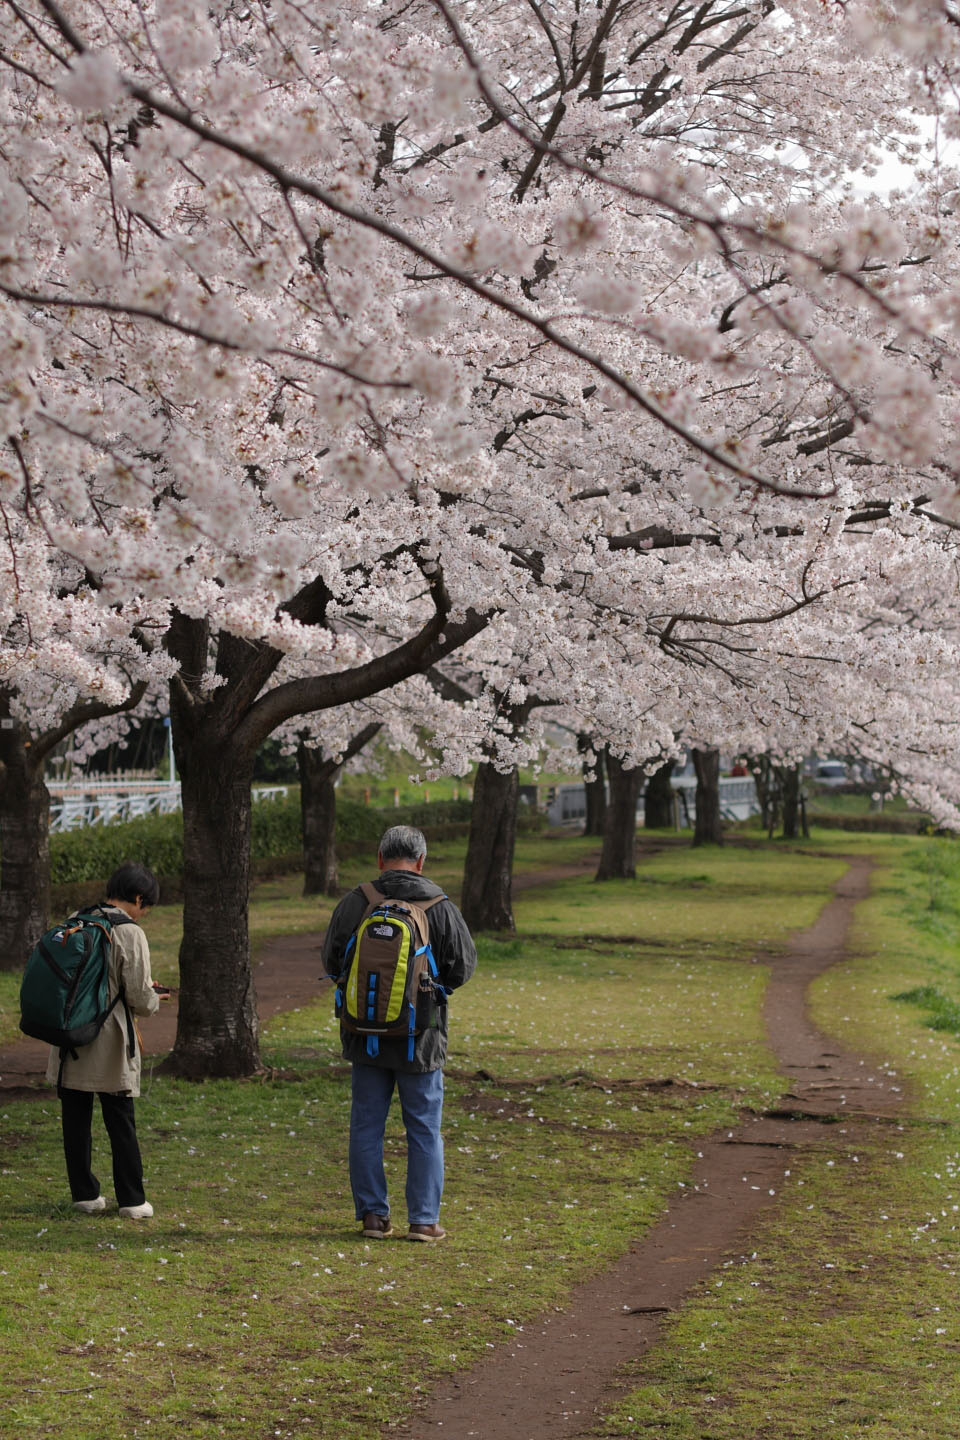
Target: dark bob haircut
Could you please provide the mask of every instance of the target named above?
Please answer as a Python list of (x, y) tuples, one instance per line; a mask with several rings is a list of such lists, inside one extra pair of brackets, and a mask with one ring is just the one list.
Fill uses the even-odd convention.
[(112, 900), (122, 900), (134, 904), (139, 900), (145, 906), (154, 906), (159, 902), (160, 890), (159, 884), (153, 873), (144, 864), (129, 861), (122, 864), (111, 876), (106, 885), (106, 898)]

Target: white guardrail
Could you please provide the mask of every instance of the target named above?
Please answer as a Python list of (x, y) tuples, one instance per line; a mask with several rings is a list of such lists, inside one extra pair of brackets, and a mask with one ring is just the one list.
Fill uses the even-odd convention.
[[(182, 807), (180, 782), (120, 781), (113, 782), (99, 781), (85, 786), (81, 781), (47, 783), (51, 795), (50, 830), (55, 833), (119, 821), (125, 821), (147, 815), (171, 813)], [(286, 797), (287, 786), (254, 787), (252, 794), (254, 802)]]

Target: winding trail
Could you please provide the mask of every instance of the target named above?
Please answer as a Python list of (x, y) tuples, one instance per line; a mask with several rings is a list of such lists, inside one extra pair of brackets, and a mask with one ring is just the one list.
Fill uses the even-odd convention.
[(813, 1025), (805, 1007), (810, 981), (844, 957), (854, 906), (869, 893), (870, 862), (855, 857), (814, 925), (797, 935), (781, 955), (761, 957), (772, 969), (764, 1010), (768, 1039), (790, 1084), (776, 1107), (766, 1114), (745, 1116), (736, 1128), (697, 1142), (700, 1154), (689, 1183), (646, 1237), (634, 1244), (618, 1263), (576, 1288), (563, 1311), (546, 1315), (472, 1370), (440, 1384), (428, 1405), (409, 1425), (389, 1430), (410, 1440), (571, 1440), (591, 1430), (618, 1389), (618, 1367), (643, 1355), (658, 1339), (663, 1315), (677, 1308), (691, 1289), (725, 1258), (738, 1251), (760, 1211), (775, 1200), (797, 1150), (849, 1144), (857, 1127), (894, 1115), (901, 1096), (879, 1068), (857, 1055), (840, 1050)]

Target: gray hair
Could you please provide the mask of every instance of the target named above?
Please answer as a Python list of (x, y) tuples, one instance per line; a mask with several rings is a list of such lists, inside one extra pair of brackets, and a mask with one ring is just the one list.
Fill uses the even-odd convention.
[(389, 827), (384, 833), (379, 843), (379, 855), (385, 861), (393, 859), (402, 859), (416, 861), (422, 857), (426, 858), (427, 848), (425, 839), (421, 831), (415, 827), (404, 825)]

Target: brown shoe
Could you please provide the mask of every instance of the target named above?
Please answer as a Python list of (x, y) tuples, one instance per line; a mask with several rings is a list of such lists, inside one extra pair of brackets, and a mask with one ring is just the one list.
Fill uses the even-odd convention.
[(410, 1224), (406, 1240), (423, 1243), (434, 1243), (445, 1238), (446, 1232), (439, 1224)]
[(364, 1238), (381, 1239), (388, 1237), (394, 1232), (389, 1216), (384, 1216), (374, 1213), (366, 1213), (362, 1219), (362, 1234)]

